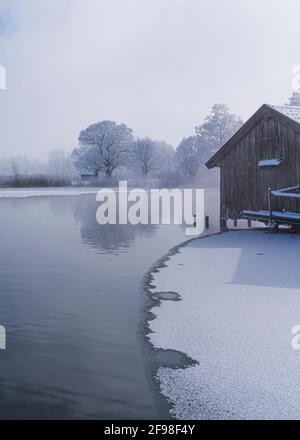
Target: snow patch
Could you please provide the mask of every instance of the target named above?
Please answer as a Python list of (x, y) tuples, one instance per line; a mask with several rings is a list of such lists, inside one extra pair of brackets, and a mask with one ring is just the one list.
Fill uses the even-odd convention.
[(194, 240), (168, 261), (166, 266), (153, 274), (153, 292), (177, 291), (183, 300), (178, 302), (165, 301), (151, 310), (157, 316), (150, 324), (149, 337), (155, 348), (178, 350), (198, 361), (199, 365), (184, 370), (160, 368), (158, 372), (162, 392), (173, 404), (172, 414), (179, 419), (300, 419), (300, 354), (291, 347), (291, 328), (300, 322), (300, 283), (298, 261), (300, 250), (300, 237), (289, 234), (271, 234), (261, 231), (236, 231)]
[(31, 197), (54, 196), (66, 196), (75, 195), (92, 194), (96, 193), (99, 189), (91, 188), (87, 189), (79, 188), (70, 188), (66, 189), (58, 188), (50, 189), (38, 188), (36, 189), (4, 189), (0, 190), (0, 198), (24, 198)]

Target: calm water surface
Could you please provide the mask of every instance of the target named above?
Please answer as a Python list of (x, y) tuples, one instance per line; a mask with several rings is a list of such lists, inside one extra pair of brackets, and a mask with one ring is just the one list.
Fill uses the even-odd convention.
[(112, 419), (160, 418), (161, 414), (155, 398), (153, 389), (146, 373), (147, 360), (143, 352), (138, 332), (143, 291), (141, 283), (144, 275), (153, 263), (175, 245), (185, 240), (184, 228), (179, 226), (152, 226), (112, 225), (100, 226), (96, 223), (95, 214), (97, 206), (94, 195), (39, 197), (23, 199), (0, 199), (0, 324), (5, 326), (7, 331), (7, 351), (0, 351), (0, 418), (40, 418), (89, 418)]

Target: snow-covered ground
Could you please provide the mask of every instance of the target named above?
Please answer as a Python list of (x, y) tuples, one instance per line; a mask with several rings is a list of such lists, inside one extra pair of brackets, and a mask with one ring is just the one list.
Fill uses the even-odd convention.
[(28, 188), (14, 189), (0, 189), (0, 198), (23, 198), (30, 197), (53, 196), (58, 196), (56, 195), (65, 196), (72, 195), (93, 194), (98, 191), (98, 188), (91, 188), (73, 187), (75, 188), (69, 187), (63, 187), (61, 188), (33, 188), (26, 189)]
[(264, 231), (247, 230), (230, 232), (194, 240), (184, 247), (167, 261), (167, 266), (153, 274), (153, 292), (174, 291), (180, 294), (182, 301), (162, 301), (160, 306), (152, 309), (157, 318), (150, 322), (152, 333), (148, 336), (155, 347), (182, 351), (200, 363), (186, 369), (175, 369), (160, 368), (158, 372), (162, 392), (173, 404), (172, 415), (180, 419), (300, 419), (300, 351), (293, 350), (291, 328), (300, 323), (300, 272), (299, 267), (300, 237), (288, 233), (274, 234)]

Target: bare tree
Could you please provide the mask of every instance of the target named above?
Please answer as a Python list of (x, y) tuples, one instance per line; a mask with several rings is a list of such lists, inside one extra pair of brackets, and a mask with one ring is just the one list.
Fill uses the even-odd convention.
[(146, 178), (151, 170), (153, 169), (155, 162), (155, 155), (154, 142), (149, 138), (137, 138), (132, 144), (132, 152), (134, 164), (143, 178)]
[(19, 158), (15, 157), (10, 157), (12, 158), (7, 159), (7, 165), (11, 176), (16, 177), (21, 174), (21, 164)]
[(14, 156), (16, 157), (12, 157), (5, 159), (6, 167), (8, 171), (8, 174), (15, 177), (22, 175), (28, 175), (35, 172), (40, 169), (43, 165), (39, 162), (35, 160), (29, 160), (25, 157), (19, 156)]

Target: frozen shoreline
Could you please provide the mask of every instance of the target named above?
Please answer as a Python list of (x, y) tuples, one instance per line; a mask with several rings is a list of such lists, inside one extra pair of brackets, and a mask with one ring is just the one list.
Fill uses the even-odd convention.
[(56, 188), (22, 188), (18, 189), (14, 188), (5, 188), (0, 189), (0, 198), (21, 198), (33, 197), (56, 196), (67, 196), (74, 195), (93, 194), (97, 192), (99, 188), (65, 188), (60, 187)]
[(170, 257), (163, 267), (152, 273), (152, 293), (163, 292), (178, 292), (182, 301), (161, 301), (160, 306), (154, 306), (151, 311), (157, 318), (148, 322), (151, 332), (148, 336), (154, 347), (165, 350), (169, 349), (182, 352), (200, 364), (186, 369), (159, 368), (158, 373), (162, 393), (172, 404), (171, 415), (179, 419), (289, 419), (300, 419), (300, 383), (299, 379), (300, 353), (291, 348), (291, 328), (300, 322), (300, 280), (298, 276), (298, 259), (300, 248), (300, 237), (289, 234), (271, 234), (266, 231), (251, 231), (230, 232), (193, 240)]

